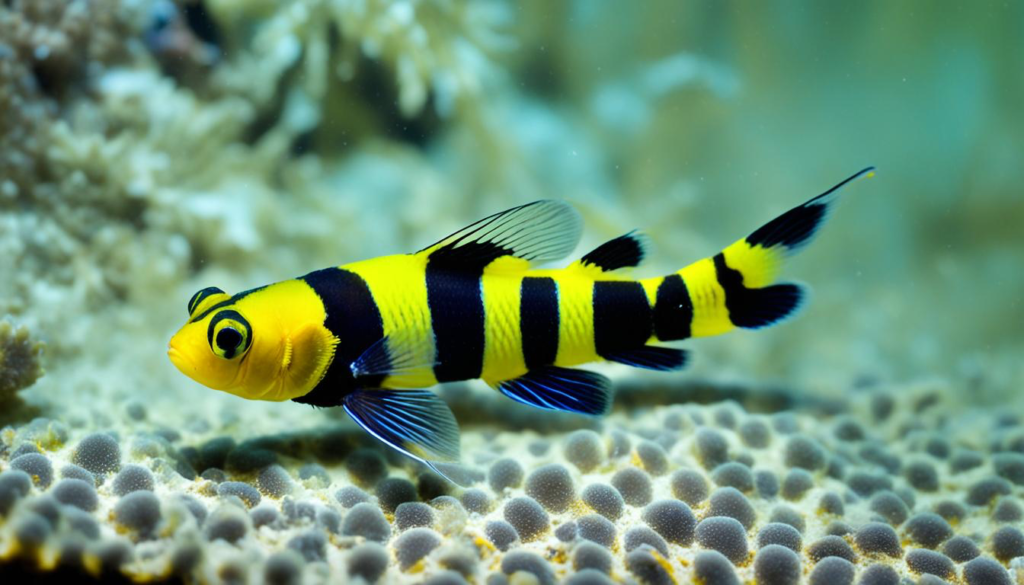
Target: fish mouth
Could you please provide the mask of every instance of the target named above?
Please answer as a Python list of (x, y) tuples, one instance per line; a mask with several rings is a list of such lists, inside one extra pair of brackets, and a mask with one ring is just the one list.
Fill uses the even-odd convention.
[(182, 352), (172, 344), (168, 344), (168, 357), (174, 366), (181, 372), (191, 378), (195, 373), (196, 369), (192, 361)]

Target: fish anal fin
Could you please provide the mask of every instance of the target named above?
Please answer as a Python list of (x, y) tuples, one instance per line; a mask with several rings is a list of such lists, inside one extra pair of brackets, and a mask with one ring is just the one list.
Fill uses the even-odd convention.
[(418, 253), (427, 255), (430, 266), (447, 270), (479, 271), (497, 259), (506, 256), (522, 259), (528, 263), (542, 263), (566, 258), (574, 249), (580, 238), (582, 223), (578, 213), (566, 202), (553, 200), (540, 200), (503, 211), (480, 220), (454, 233)]
[(601, 356), (607, 360), (639, 368), (660, 371), (673, 371), (682, 369), (686, 365), (688, 358), (688, 353), (682, 349), (653, 346), (644, 346), (639, 348), (605, 353)]
[(579, 267), (590, 270), (595, 269), (600, 272), (610, 272), (621, 269), (640, 266), (646, 257), (649, 246), (649, 239), (642, 233), (634, 230), (604, 243), (582, 257), (578, 263)]
[(400, 390), (364, 389), (348, 394), (343, 401), (343, 407), (357, 424), (376, 438), (402, 453), (429, 465), (433, 462), (455, 462), (459, 460), (460, 443), (458, 425), (451, 411), (443, 401), (428, 390)]
[(541, 408), (594, 416), (604, 415), (610, 410), (612, 399), (612, 387), (609, 379), (594, 372), (551, 366), (546, 366), (531, 370), (519, 377), (497, 383), (496, 388), (507, 396), (518, 402)]

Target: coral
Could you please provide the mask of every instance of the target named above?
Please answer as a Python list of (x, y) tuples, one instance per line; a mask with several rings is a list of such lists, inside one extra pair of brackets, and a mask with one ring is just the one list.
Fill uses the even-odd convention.
[(35, 383), (43, 374), (41, 362), (43, 344), (33, 339), (26, 326), (16, 327), (7, 320), (0, 320), (0, 410), (9, 416), (21, 403), (17, 393)]

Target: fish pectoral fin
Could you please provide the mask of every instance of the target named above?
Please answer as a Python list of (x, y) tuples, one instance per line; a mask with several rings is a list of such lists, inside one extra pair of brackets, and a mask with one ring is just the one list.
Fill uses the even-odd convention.
[(322, 325), (309, 325), (289, 334), (285, 341), (285, 350), (282, 356), (281, 366), (288, 378), (291, 385), (296, 388), (308, 387), (310, 389), (323, 378), (334, 356), (334, 351), (339, 339)]
[(594, 271), (598, 274), (610, 272), (621, 269), (637, 267), (641, 265), (645, 258), (649, 247), (649, 239), (642, 233), (635, 230), (606, 242), (585, 255), (576, 263), (572, 265), (573, 268)]
[(376, 438), (402, 453), (426, 464), (437, 471), (435, 465), (440, 462), (458, 462), (460, 455), (460, 442), (458, 425), (448, 405), (429, 390), (404, 390), (362, 389), (347, 395), (343, 400), (343, 407), (356, 423)]
[(519, 377), (497, 383), (496, 388), (505, 395), (519, 402), (540, 408), (596, 416), (604, 415), (609, 411), (612, 400), (612, 388), (610, 380), (604, 376), (593, 372), (553, 366), (536, 368)]
[(523, 260), (524, 269), (527, 263), (544, 263), (565, 258), (574, 250), (580, 239), (582, 224), (579, 214), (567, 202), (552, 200), (540, 200), (503, 211), (480, 220), (454, 233), (418, 253), (427, 255), (429, 263), (452, 270), (478, 271), (498, 258), (507, 256)]
[(349, 367), (355, 379), (382, 375), (391, 376), (388, 385), (403, 386), (421, 386), (429, 382), (433, 369), (437, 363), (436, 352), (432, 338), (424, 336), (420, 340), (399, 334), (386, 335), (366, 349)]
[(675, 348), (652, 346), (643, 346), (636, 349), (625, 350), (603, 353), (602, 357), (607, 360), (639, 368), (660, 371), (673, 371), (682, 369), (688, 361), (688, 353), (684, 350)]

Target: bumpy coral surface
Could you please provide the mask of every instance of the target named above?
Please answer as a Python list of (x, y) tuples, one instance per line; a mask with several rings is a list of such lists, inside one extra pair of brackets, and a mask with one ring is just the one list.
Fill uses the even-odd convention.
[(463, 489), (371, 442), (352, 426), (338, 425), (235, 439), (230, 412), (213, 421), (197, 413), (192, 423), (176, 428), (140, 403), (126, 404), (119, 433), (98, 433), (45, 420), (3, 435), (6, 453), (0, 478), (0, 548), (6, 561), (141, 579), (171, 577), (228, 582), (252, 580), (277, 583), (362, 577), (369, 582), (487, 583), (536, 582), (738, 583), (883, 583), (939, 579), (977, 585), (1018, 582), (1024, 574), (1021, 495), (1024, 491), (1024, 421), (1010, 414), (988, 420), (992, 434), (984, 440), (966, 431), (976, 415), (952, 414), (934, 388), (900, 388), (903, 398), (894, 401), (890, 387), (858, 390), (850, 401), (802, 413), (754, 414), (734, 401), (616, 413), (594, 429), (539, 434), (465, 425), (463, 463), (474, 483)]

